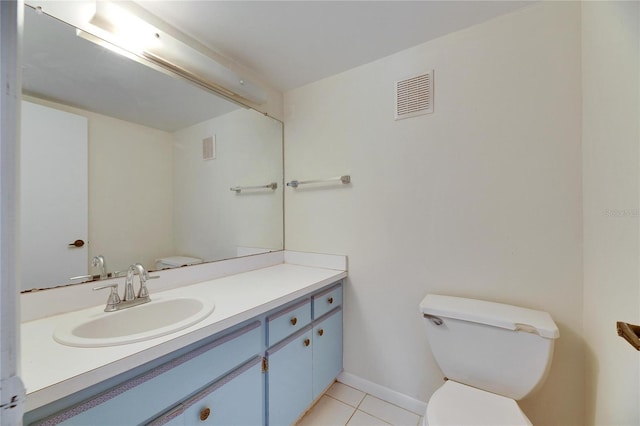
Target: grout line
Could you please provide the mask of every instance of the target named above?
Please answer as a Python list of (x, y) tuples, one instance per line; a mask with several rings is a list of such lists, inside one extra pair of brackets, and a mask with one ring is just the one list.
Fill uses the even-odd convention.
[(347, 426), (348, 424), (351, 420), (355, 414), (358, 410), (356, 409), (354, 409), (351, 415), (347, 421), (344, 426)]
[(344, 426), (348, 425), (347, 424), (351, 419), (357, 410), (356, 408), (349, 404), (333, 396), (326, 393), (322, 395), (326, 397), (327, 397), (343, 404), (353, 409), (353, 410), (349, 418), (345, 424)]
[(357, 409), (359, 409), (360, 405), (362, 405), (362, 402), (366, 399), (367, 395), (370, 395), (366, 393), (365, 393), (363, 398), (361, 399), (356, 408)]
[(384, 419), (381, 418), (375, 415), (364, 410), (359, 409), (360, 406), (367, 396), (370, 396), (384, 402), (389, 403), (386, 401), (384, 401), (369, 394), (365, 393), (365, 396), (358, 405), (357, 410), (362, 412), (381, 421), (386, 424), (393, 425), (393, 424)]

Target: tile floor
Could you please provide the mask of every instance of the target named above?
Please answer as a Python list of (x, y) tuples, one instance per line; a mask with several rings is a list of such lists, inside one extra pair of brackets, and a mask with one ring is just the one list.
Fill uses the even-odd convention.
[(319, 400), (315, 406), (298, 422), (296, 426), (370, 426), (385, 425), (408, 426), (418, 426), (422, 424), (421, 414), (414, 413), (374, 397), (361, 391), (338, 382), (336, 382)]

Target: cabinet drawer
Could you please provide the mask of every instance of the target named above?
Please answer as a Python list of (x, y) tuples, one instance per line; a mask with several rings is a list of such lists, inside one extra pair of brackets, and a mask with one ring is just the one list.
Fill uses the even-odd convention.
[(327, 313), (334, 308), (342, 305), (342, 283), (336, 286), (313, 296), (312, 298), (313, 308), (313, 318), (317, 319)]
[(256, 321), (239, 330), (185, 354), (87, 401), (44, 420), (41, 424), (90, 425), (94, 426), (120, 424), (125, 418), (127, 424), (137, 424), (144, 423), (192, 394), (194, 389), (200, 389), (261, 352), (261, 331), (260, 322)]
[(308, 298), (298, 303), (274, 314), (267, 318), (267, 345), (271, 346), (281, 341), (293, 333), (303, 328), (311, 322), (311, 305)]

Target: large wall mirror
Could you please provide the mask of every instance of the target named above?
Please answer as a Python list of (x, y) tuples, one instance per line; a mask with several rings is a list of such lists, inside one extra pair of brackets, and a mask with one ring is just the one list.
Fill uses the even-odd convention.
[[(103, 255), (109, 274), (125, 270), (133, 263), (140, 262), (149, 270), (231, 258), (283, 248), (283, 123), (263, 114), (228, 101), (186, 81), (120, 55), (79, 36), (75, 27), (25, 6), (21, 166), (21, 263), (23, 291), (45, 288), (96, 279), (100, 271), (92, 259)], [(256, 188), (240, 191), (230, 190), (237, 186)]]

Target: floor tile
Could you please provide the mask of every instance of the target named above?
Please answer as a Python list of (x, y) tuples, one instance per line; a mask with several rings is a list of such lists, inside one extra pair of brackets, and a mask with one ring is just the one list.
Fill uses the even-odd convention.
[(345, 426), (354, 412), (355, 408), (330, 397), (326, 396), (322, 396), (318, 403), (296, 424), (299, 426)]
[(339, 382), (335, 382), (329, 389), (326, 394), (338, 400), (351, 406), (356, 407), (361, 403), (364, 398), (366, 394), (364, 392), (343, 384)]
[(347, 424), (347, 426), (387, 426), (390, 424), (384, 421), (357, 409), (356, 411)]
[(413, 426), (417, 425), (420, 416), (416, 414), (374, 397), (367, 395), (358, 408), (360, 410), (394, 425), (399, 426)]

